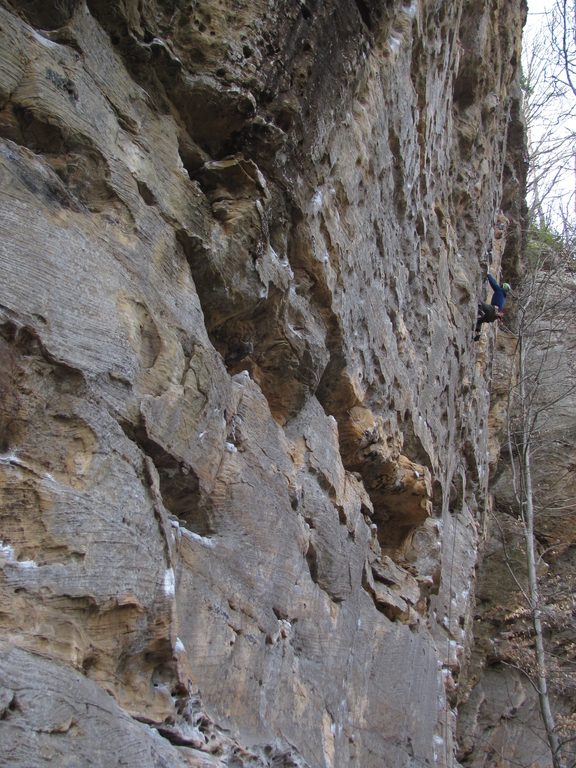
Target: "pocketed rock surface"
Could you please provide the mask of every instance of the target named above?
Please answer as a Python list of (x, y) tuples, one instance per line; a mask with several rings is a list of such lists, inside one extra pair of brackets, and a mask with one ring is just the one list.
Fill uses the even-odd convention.
[(523, 165), (517, 82), (524, 2), (309, 0), (140, 0), (1, 0), (0, 5), (0, 395), (0, 734), (5, 765), (231, 766), (316, 768), (454, 766), (461, 680), (468, 655), (477, 553), (485, 525), (490, 444), (488, 413), (493, 329), (485, 327), (479, 345), (471, 339), (489, 251), (492, 271), (518, 262)]

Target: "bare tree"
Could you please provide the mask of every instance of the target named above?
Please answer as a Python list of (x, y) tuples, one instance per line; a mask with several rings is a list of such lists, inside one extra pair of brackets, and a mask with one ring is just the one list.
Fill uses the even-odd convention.
[[(527, 588), (524, 593), (531, 623), (534, 646), (534, 659), (530, 669), (538, 696), (542, 719), (553, 762), (554, 768), (565, 768), (568, 763), (551, 702), (549, 663), (542, 617), (546, 612), (546, 604), (541, 592), (538, 574), (537, 516), (545, 513), (546, 504), (539, 504), (534, 475), (550, 447), (549, 439), (561, 434), (566, 409), (571, 410), (576, 402), (576, 368), (567, 350), (571, 345), (566, 338), (570, 334), (572, 344), (576, 344), (573, 331), (576, 323), (576, 278), (573, 265), (573, 252), (566, 251), (557, 239), (555, 248), (541, 247), (539, 258), (526, 275), (523, 286), (517, 293), (517, 359), (516, 382), (510, 389), (508, 415), (508, 446), (514, 494), (519, 515), (523, 525), (525, 542)], [(555, 500), (555, 508), (573, 508), (574, 498)]]
[(576, 201), (576, 0), (556, 0), (544, 23), (540, 25), (537, 32), (526, 37), (523, 58), (523, 74), (524, 110), (527, 128), (529, 172), (528, 198), (532, 217), (541, 226), (553, 226), (561, 234), (564, 223), (574, 216)]
[(560, 71), (556, 76), (556, 83), (558, 90), (564, 91), (569, 90), (572, 96), (576, 97), (576, 4), (575, 0), (556, 0), (549, 16), (550, 41), (557, 61), (560, 66)]

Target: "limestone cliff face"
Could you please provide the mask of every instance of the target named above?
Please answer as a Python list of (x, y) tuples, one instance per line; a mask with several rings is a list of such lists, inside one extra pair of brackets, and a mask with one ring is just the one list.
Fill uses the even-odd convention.
[(487, 498), (489, 332), (479, 348), (471, 342), (485, 249), (493, 244), (498, 259), (516, 240), (516, 79), (524, 3), (421, 0), (263, 1), (105, 0), (4, 0), (0, 5), (0, 217), (1, 494), (0, 735), (10, 766), (57, 764), (149, 766), (453, 766), (460, 671), (466, 660), (477, 546)]

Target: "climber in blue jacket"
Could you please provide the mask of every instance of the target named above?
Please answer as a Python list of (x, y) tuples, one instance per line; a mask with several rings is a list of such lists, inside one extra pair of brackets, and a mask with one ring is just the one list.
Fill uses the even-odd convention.
[(511, 288), (509, 284), (505, 282), (500, 285), (494, 277), (488, 272), (487, 278), (494, 292), (492, 297), (491, 304), (497, 307), (501, 310), (503, 310), (507, 295)]

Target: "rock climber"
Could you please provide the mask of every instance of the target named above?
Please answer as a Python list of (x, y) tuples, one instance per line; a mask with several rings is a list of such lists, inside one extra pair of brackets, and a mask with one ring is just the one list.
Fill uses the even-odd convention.
[(502, 318), (504, 315), (503, 311), (494, 304), (488, 304), (484, 302), (478, 302), (478, 312), (474, 340), (479, 341), (481, 326), (484, 323), (491, 323)]
[(501, 310), (503, 310), (506, 301), (507, 295), (511, 288), (509, 284), (505, 282), (500, 285), (494, 277), (488, 272), (487, 278), (493, 290), (493, 294), (491, 304)]

